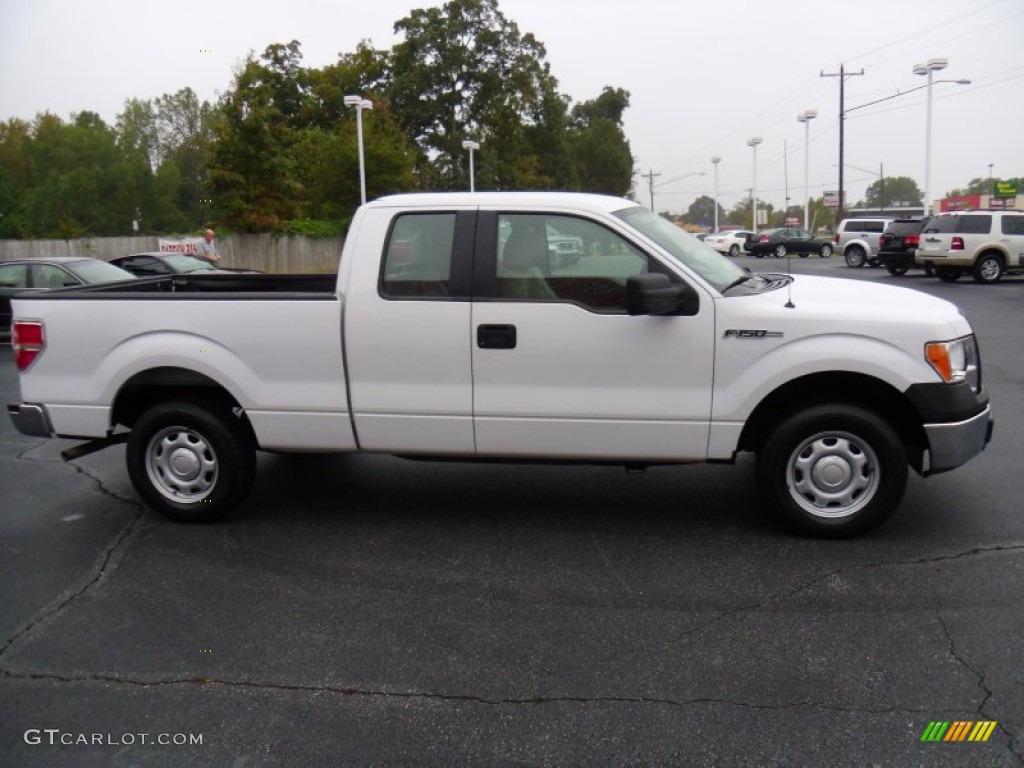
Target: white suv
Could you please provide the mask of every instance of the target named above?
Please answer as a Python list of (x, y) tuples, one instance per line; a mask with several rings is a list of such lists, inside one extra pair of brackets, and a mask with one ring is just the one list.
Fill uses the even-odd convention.
[(877, 255), (879, 248), (881, 235), (893, 220), (888, 218), (850, 218), (841, 221), (834, 237), (835, 250), (839, 251), (843, 256), (847, 265), (851, 267), (863, 267), (866, 263), (876, 267), (878, 263)]
[(976, 282), (989, 284), (998, 282), (1005, 273), (1024, 271), (1024, 211), (982, 210), (970, 210), (941, 214), (933, 218), (921, 234), (915, 261), (918, 265), (931, 266), (942, 281), (953, 282), (969, 270)]

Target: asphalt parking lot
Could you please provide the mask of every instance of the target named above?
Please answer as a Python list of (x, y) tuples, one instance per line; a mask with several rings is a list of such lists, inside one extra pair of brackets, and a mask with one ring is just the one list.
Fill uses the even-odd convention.
[[(746, 456), (735, 466), (660, 468), (636, 475), (612, 468), (432, 464), (369, 456), (312, 457), (262, 456), (255, 492), (232, 520), (213, 526), (174, 525), (143, 509), (129, 483), (119, 447), (65, 465), (58, 454), (68, 443), (26, 438), (0, 419), (0, 766), (550, 765), (807, 766), (1020, 766), (1024, 764), (1024, 528), (1019, 486), (1024, 419), (1018, 404), (1024, 377), (1021, 342), (1024, 278), (987, 286), (848, 268), (835, 257), (792, 260), (792, 270), (907, 285), (957, 302), (976, 328), (997, 422), (989, 450), (959, 470), (925, 480), (912, 475), (905, 502), (892, 521), (860, 540), (829, 542), (788, 537), (760, 515), (753, 492), (753, 461)], [(935, 721), (996, 722), (985, 742), (922, 742), (926, 729)], [(0, 349), (0, 394), (6, 403), (18, 397), (10, 349)], [(786, 270), (787, 262), (743, 258), (754, 270)]]

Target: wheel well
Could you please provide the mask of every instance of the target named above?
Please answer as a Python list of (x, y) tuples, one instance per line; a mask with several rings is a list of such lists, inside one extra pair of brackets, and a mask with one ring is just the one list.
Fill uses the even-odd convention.
[(923, 451), (927, 445), (925, 434), (913, 406), (902, 393), (886, 383), (867, 375), (848, 372), (828, 372), (805, 376), (780, 386), (761, 401), (747, 421), (741, 435), (738, 447), (741, 451), (756, 451), (777, 424), (797, 410), (812, 405), (835, 402), (857, 405), (877, 414), (893, 426), (905, 446), (910, 464), (920, 472)]
[(1006, 258), (1004, 254), (997, 249), (992, 248), (988, 248), (978, 254), (976, 258), (976, 262), (979, 261), (987, 256), (994, 256), (1000, 260), (1005, 266), (1006, 262)]
[[(219, 383), (203, 374), (183, 368), (171, 367), (160, 367), (141, 372), (133, 376), (122, 386), (113, 403), (111, 424), (122, 425), (130, 429), (144, 412), (158, 403), (179, 399), (198, 401), (210, 404), (218, 410), (227, 413), (240, 406), (236, 399)], [(257, 445), (254, 431), (247, 415), (242, 411), (239, 420), (252, 440), (253, 445)]]

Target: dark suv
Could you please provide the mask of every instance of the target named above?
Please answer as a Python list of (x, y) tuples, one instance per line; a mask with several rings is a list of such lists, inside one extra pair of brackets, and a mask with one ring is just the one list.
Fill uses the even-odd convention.
[[(921, 233), (930, 220), (927, 216), (922, 218), (908, 218), (896, 219), (888, 224), (879, 241), (879, 249), (876, 258), (892, 275), (903, 275), (912, 267), (916, 266), (915, 261), (916, 250), (919, 246)], [(925, 266), (926, 273), (930, 275), (932, 271), (931, 266)]]

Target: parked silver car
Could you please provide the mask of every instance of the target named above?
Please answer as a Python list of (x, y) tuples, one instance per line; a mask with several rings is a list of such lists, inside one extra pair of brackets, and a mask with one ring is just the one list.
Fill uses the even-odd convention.
[(834, 237), (834, 246), (843, 256), (847, 266), (860, 268), (867, 264), (875, 267), (878, 263), (877, 255), (880, 245), (880, 239), (887, 226), (892, 222), (892, 218), (849, 218), (841, 221)]

